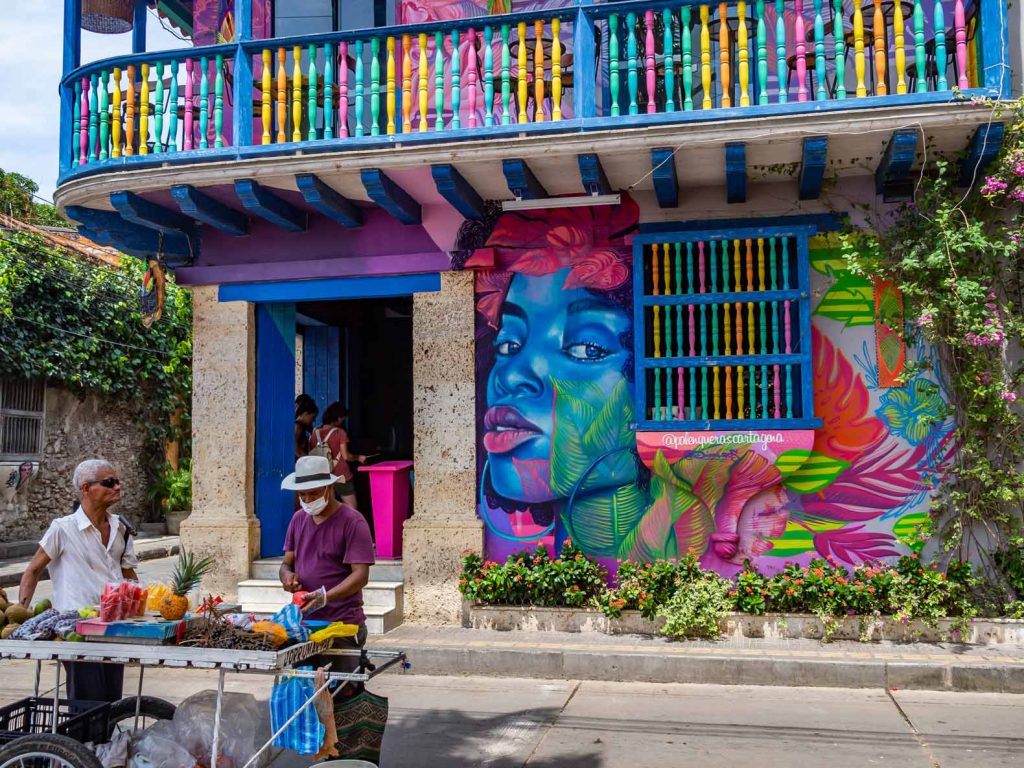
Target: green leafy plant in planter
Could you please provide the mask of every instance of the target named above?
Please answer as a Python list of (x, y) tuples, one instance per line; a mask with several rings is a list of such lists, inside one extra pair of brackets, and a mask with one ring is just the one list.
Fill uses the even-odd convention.
[(692, 554), (678, 560), (657, 560), (652, 563), (639, 563), (627, 560), (620, 563), (615, 580), (618, 586), (598, 594), (595, 603), (608, 618), (620, 618), (623, 610), (638, 610), (645, 619), (654, 619), (660, 607), (669, 601), (681, 584), (692, 581), (700, 575), (701, 571), (698, 561)]
[(711, 572), (703, 572), (699, 577), (687, 583), (681, 584), (669, 600), (657, 609), (657, 616), (666, 620), (661, 630), (662, 634), (674, 639), (693, 638), (716, 639), (720, 634), (720, 622), (732, 607), (731, 591), (733, 584)]
[(157, 479), (150, 488), (149, 496), (151, 500), (162, 506), (167, 512), (177, 512), (191, 510), (192, 504), (192, 483), (191, 462), (186, 459), (180, 462), (178, 469), (174, 469), (169, 463), (165, 463)]

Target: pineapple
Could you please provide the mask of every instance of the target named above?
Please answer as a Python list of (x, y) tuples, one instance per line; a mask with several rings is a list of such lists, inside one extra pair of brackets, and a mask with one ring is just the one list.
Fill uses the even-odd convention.
[(178, 621), (183, 619), (188, 609), (188, 593), (198, 586), (203, 576), (212, 568), (213, 558), (205, 558), (198, 560), (189, 552), (182, 549), (172, 575), (171, 588), (170, 594), (164, 597), (160, 604), (159, 613), (167, 621)]

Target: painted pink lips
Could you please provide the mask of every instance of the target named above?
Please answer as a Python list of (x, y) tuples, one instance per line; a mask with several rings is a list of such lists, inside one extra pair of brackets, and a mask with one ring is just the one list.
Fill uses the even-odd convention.
[(484, 416), (484, 423), (485, 433), (483, 438), (484, 449), (493, 454), (500, 454), (509, 453), (525, 442), (542, 434), (541, 430), (535, 425), (524, 417), (517, 409), (507, 406), (496, 406), (487, 410)]

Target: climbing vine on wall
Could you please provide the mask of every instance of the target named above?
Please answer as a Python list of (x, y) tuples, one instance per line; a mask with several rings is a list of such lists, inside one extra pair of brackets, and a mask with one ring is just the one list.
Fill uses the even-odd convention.
[(163, 318), (147, 329), (143, 325), (139, 298), (144, 266), (135, 258), (123, 257), (120, 268), (88, 262), (79, 256), (51, 247), (36, 234), (6, 231), (0, 237), (0, 376), (46, 379), (80, 393), (95, 393), (105, 397), (146, 430), (149, 460), (144, 463), (156, 470), (161, 466), (165, 440), (187, 441), (190, 433), (189, 411), (191, 394), (191, 330), (192, 308), (190, 294), (168, 280)]
[[(1024, 227), (1024, 103), (1002, 108), (996, 119), (1006, 123), (1006, 138), (997, 160), (966, 188), (958, 186), (958, 164), (937, 162), (935, 171), (917, 185), (915, 199), (872, 227), (878, 233), (856, 230), (844, 235), (844, 251), (855, 273), (890, 281), (902, 292), (907, 337), (934, 344), (956, 426), (957, 450), (934, 497), (931, 517), (933, 530), (941, 534), (947, 548), (962, 555), (985, 557), (1019, 527), (1024, 500), (1024, 477), (1019, 470), (1024, 460), (1024, 419), (1020, 402), (1024, 375), (1019, 352), (1024, 326), (1022, 286)], [(903, 381), (913, 378), (913, 364), (909, 363)]]

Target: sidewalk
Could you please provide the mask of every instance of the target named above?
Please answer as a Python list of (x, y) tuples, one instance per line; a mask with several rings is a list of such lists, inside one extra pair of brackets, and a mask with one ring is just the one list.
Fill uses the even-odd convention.
[[(178, 536), (141, 536), (135, 540), (136, 553), (141, 561), (145, 561), (169, 557), (177, 555), (180, 549), (180, 541)], [(18, 586), (22, 576), (32, 557), (0, 559), (0, 587), (5, 588)], [(49, 580), (46, 575), (43, 580)]]
[(541, 678), (547, 680), (635, 681), (657, 683), (704, 683), (729, 685), (794, 686), (962, 691), (1024, 694), (1024, 648), (1008, 646), (972, 646), (949, 644), (908, 644), (841, 642), (826, 644), (813, 640), (740, 640), (672, 642), (662, 638), (581, 633), (482, 630), (405, 625), (385, 635), (369, 639), (372, 647), (401, 649), (408, 653), (414, 674)]

